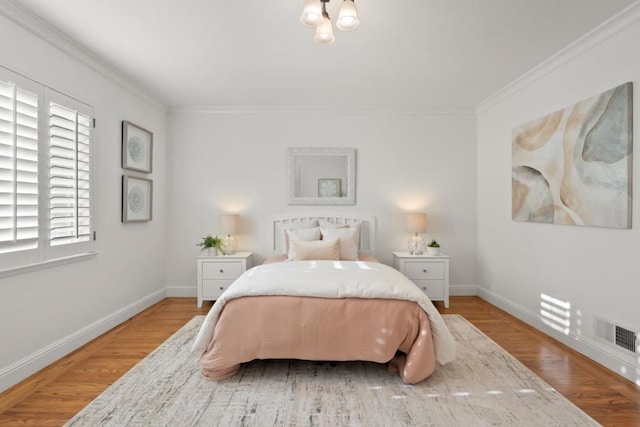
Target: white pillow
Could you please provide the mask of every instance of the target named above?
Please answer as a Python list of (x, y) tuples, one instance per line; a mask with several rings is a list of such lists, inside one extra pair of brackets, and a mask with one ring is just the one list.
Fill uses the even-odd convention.
[(293, 256), (292, 260), (298, 261), (301, 260), (340, 260), (340, 239), (336, 237), (336, 239), (311, 241), (295, 240), (291, 242), (291, 248), (290, 252)]
[(288, 247), (288, 259), (293, 260), (292, 246), (292, 242), (297, 241), (319, 241), (321, 238), (320, 227), (316, 227), (314, 228), (286, 229), (285, 232), (287, 236), (286, 240)]
[(321, 220), (318, 220), (320, 228), (330, 229), (341, 228), (348, 228), (351, 226), (348, 224), (341, 224), (332, 222), (325, 220), (319, 219)]
[(280, 223), (276, 225), (277, 250), (283, 255), (287, 255), (288, 251), (286, 240), (286, 229), (294, 229), (309, 228), (318, 227), (318, 220), (310, 220), (308, 221), (303, 221), (288, 223)]
[(340, 260), (358, 260), (359, 234), (359, 228), (351, 227), (349, 228), (332, 228), (334, 229), (321, 228), (322, 238), (326, 240), (338, 238), (340, 239)]
[(320, 228), (332, 229), (339, 228), (357, 228), (359, 231), (363, 222), (362, 221), (358, 221), (347, 224), (342, 224), (320, 219), (321, 220), (318, 220)]

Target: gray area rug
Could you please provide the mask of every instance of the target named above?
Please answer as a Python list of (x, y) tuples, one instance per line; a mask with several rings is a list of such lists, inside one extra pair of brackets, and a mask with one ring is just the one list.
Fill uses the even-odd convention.
[(205, 379), (199, 374), (198, 355), (190, 353), (190, 347), (204, 316), (197, 316), (99, 396), (66, 424), (70, 426), (237, 426), (344, 426), (478, 426), (501, 425), (534, 426), (589, 426), (598, 424), (462, 317), (458, 315), (444, 315), (445, 320), (458, 344), (458, 359), (443, 367), (439, 366), (431, 377), (416, 386), (402, 383), (397, 373), (388, 372), (386, 365), (366, 362), (315, 362), (291, 360), (256, 361), (246, 364), (235, 377), (218, 382)]

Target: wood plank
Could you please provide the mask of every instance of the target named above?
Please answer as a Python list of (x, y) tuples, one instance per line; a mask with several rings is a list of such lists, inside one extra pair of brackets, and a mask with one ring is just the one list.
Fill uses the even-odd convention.
[[(202, 309), (197, 309), (195, 298), (167, 298), (39, 372), (0, 395), (0, 425), (59, 426), (67, 421), (143, 358), (156, 348), (195, 315), (204, 314), (210, 309), (211, 303), (206, 301)], [(571, 401), (603, 425), (640, 425), (640, 392), (637, 386), (477, 297), (452, 297), (450, 309), (444, 309), (442, 302), (435, 303), (440, 312), (462, 315)]]

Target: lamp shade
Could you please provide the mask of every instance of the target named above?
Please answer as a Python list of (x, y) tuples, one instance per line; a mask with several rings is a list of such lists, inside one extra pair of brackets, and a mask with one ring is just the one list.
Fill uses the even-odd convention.
[(316, 32), (314, 40), (317, 44), (331, 44), (335, 42), (335, 37), (333, 33), (331, 22), (327, 12), (323, 12), (323, 22), (316, 27)]
[(355, 4), (353, 0), (344, 0), (341, 6), (339, 11), (339, 15), (338, 19), (336, 23), (336, 27), (343, 31), (349, 31), (354, 30), (358, 28), (360, 24)]
[(237, 214), (223, 214), (220, 219), (220, 226), (222, 234), (231, 235), (237, 233), (239, 228), (239, 222), (240, 216)]
[(414, 233), (425, 233), (427, 230), (427, 213), (408, 213), (406, 217), (406, 223), (407, 231)]
[(322, 14), (322, 5), (320, 0), (305, 0), (302, 14), (300, 20), (305, 26), (311, 27), (315, 27), (321, 23), (323, 19)]

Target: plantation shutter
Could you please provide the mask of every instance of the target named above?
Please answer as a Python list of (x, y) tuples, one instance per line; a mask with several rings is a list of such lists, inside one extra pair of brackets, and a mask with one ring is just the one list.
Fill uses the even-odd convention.
[[(39, 230), (39, 181), (38, 176), (39, 100), (41, 96), (41, 88), (13, 73), (0, 68), (0, 254), (30, 250), (34, 251), (38, 246)], [(32, 253), (21, 262), (33, 262), (37, 260), (37, 254)], [(6, 265), (12, 265), (11, 260), (6, 259)]]
[(92, 217), (92, 189), (91, 170), (92, 112), (90, 107), (59, 93), (47, 90), (49, 113), (49, 242), (52, 254), (56, 256), (63, 256), (90, 250), (91, 236), (93, 226)]

